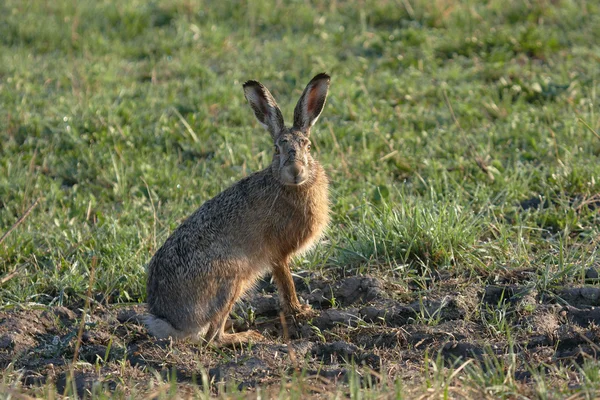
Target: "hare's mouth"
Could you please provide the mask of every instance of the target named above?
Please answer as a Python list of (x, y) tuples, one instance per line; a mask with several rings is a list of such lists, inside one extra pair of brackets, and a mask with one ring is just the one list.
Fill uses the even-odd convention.
[(295, 178), (284, 179), (286, 178), (282, 179), (284, 185), (289, 186), (300, 186), (304, 184), (308, 181), (307, 177), (293, 177)]
[(294, 182), (286, 184), (289, 186), (300, 186), (307, 182), (307, 179), (305, 178), (296, 178), (294, 181)]

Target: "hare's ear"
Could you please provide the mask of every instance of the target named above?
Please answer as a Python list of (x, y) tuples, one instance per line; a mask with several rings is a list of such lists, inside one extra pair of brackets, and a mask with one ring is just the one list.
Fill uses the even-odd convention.
[(257, 119), (271, 134), (274, 139), (284, 128), (284, 122), (282, 114), (277, 104), (268, 89), (260, 83), (256, 81), (250, 80), (243, 84), (244, 94), (249, 103), (252, 108)]
[(294, 110), (294, 127), (308, 133), (310, 128), (314, 125), (322, 111), (327, 97), (330, 81), (330, 76), (324, 73), (322, 73), (315, 76), (308, 84), (301, 96)]

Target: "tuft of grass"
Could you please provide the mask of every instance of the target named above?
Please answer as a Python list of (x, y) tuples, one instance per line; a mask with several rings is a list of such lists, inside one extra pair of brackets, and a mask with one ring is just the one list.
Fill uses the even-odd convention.
[(483, 230), (483, 218), (464, 208), (457, 202), (437, 202), (432, 199), (415, 199), (403, 197), (393, 204), (384, 201), (378, 207), (368, 202), (353, 213), (349, 213), (338, 252), (339, 256), (335, 261), (342, 265), (359, 265), (364, 272), (376, 265), (383, 264), (395, 269), (417, 266), (437, 270), (448, 269), (455, 265), (468, 266), (473, 259), (472, 254), (477, 251), (476, 247), (477, 241)]

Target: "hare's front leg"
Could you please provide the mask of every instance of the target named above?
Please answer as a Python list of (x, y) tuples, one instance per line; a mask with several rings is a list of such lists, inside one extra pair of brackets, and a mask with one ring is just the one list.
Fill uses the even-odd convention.
[(299, 302), (289, 266), (289, 260), (284, 260), (284, 261), (277, 263), (273, 266), (273, 276), (277, 284), (280, 301), (284, 313), (291, 315), (300, 315), (309, 316), (313, 314), (312, 309), (309, 305), (304, 305)]

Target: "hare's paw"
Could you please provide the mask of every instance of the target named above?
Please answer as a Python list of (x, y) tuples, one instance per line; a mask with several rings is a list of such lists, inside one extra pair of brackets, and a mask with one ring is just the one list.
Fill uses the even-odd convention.
[(256, 331), (252, 330), (242, 332), (227, 334), (223, 334), (214, 342), (218, 346), (231, 346), (249, 343), (249, 342), (256, 343), (263, 342), (267, 340), (263, 335)]
[(246, 331), (248, 341), (250, 341), (254, 343), (267, 341), (266, 340), (266, 339), (262, 334), (257, 331), (252, 330)]
[(293, 315), (297, 318), (304, 319), (309, 319), (314, 317), (318, 315), (317, 311), (314, 310), (310, 305), (306, 304), (300, 304), (297, 308), (293, 310), (292, 315)]

